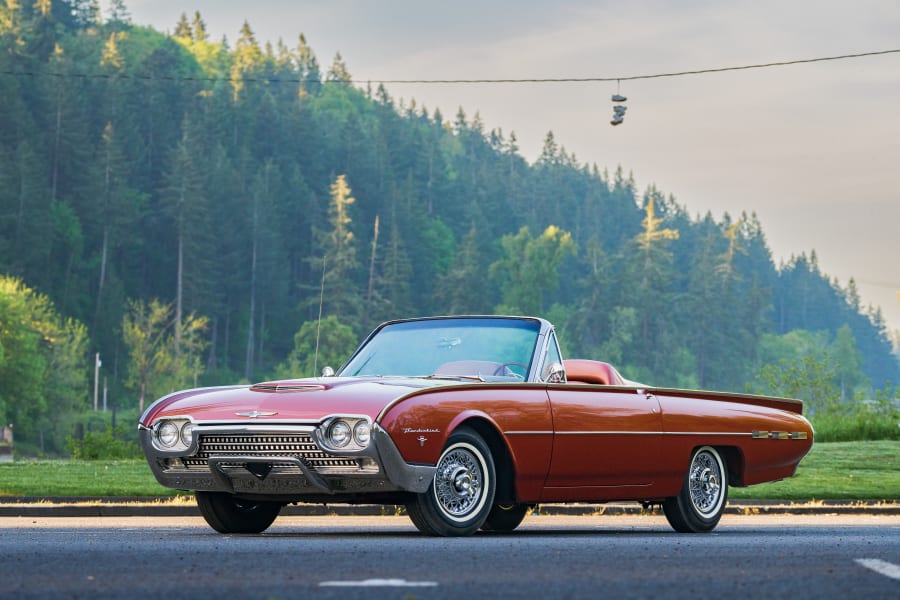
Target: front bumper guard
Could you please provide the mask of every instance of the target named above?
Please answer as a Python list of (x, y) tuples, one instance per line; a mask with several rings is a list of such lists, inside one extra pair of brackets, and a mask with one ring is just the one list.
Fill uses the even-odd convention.
[[(276, 458), (252, 456), (217, 456), (208, 459), (209, 470), (220, 486), (230, 493), (235, 493), (233, 478), (223, 469), (223, 465), (230, 463), (240, 463), (266, 465), (286, 465), (298, 468), (306, 478), (309, 485), (319, 491), (331, 494), (333, 490), (326, 480), (317, 473), (308, 468), (304, 462), (298, 458)], [(245, 469), (262, 481), (267, 478), (250, 469)]]

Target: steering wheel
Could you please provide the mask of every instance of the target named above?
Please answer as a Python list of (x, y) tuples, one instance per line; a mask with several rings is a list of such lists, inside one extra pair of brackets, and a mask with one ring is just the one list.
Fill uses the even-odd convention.
[[(528, 366), (519, 362), (506, 362), (501, 364), (500, 364), (494, 372), (493, 375), (498, 376), (511, 376), (520, 381), (524, 381), (528, 370)], [(509, 369), (510, 366), (520, 367), (523, 371), (523, 375)]]

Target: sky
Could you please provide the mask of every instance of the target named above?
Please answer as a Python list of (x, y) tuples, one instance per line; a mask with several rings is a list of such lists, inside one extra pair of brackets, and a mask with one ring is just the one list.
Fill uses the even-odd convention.
[[(641, 191), (652, 184), (696, 215), (757, 214), (777, 265), (801, 253), (816, 252), (821, 270), (844, 286), (854, 278), (864, 304), (880, 307), (892, 331), (900, 327), (900, 53), (870, 57), (720, 73), (611, 82), (536, 84), (388, 84), (388, 91), (395, 100), (415, 101), (452, 119), (461, 106), (470, 119), (478, 112), (486, 129), (515, 133), (523, 156), (532, 163), (539, 155), (547, 132), (578, 161), (613, 171), (619, 166), (632, 173)], [(456, 0), (452, 3), (401, 0), (126, 0), (133, 22), (172, 32), (181, 14), (199, 10), (212, 37), (235, 41), (245, 19), (260, 43), (282, 41), (293, 48), (302, 32), (325, 70), (339, 51), (354, 80), (551, 78), (572, 77), (615, 78), (748, 65), (900, 49), (900, 4), (895, 0), (634, 0), (630, 1)], [(618, 92), (628, 97), (624, 123), (613, 128), (611, 95)]]

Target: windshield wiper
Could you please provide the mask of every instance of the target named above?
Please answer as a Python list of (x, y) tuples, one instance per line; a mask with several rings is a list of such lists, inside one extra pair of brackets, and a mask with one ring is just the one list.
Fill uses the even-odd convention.
[(446, 375), (432, 374), (425, 377), (426, 379), (449, 380), (470, 380), (474, 381), (485, 382), (486, 380), (480, 376), (476, 375)]

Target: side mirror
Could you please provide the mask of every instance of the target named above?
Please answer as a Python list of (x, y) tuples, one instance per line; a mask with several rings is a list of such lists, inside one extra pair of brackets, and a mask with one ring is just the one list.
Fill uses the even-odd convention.
[(545, 380), (549, 383), (566, 383), (567, 379), (565, 370), (562, 364), (558, 362), (554, 362), (547, 366)]
[(323, 377), (330, 377), (334, 376), (335, 372), (333, 368), (329, 366), (325, 366), (322, 370), (321, 375)]

